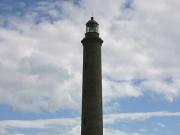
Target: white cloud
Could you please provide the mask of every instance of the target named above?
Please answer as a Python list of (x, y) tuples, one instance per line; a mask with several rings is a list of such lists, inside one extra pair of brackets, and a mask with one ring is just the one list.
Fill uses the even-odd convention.
[[(1, 120), (0, 123), (0, 127), (2, 135), (5, 135), (9, 133), (9, 131), (13, 131), (13, 129), (17, 129), (15, 130), (18, 131), (18, 129), (39, 129), (35, 133), (35, 135), (46, 135), (50, 133), (53, 135), (61, 134), (66, 135), (71, 135), (75, 134), (76, 135), (80, 134), (80, 118), (67, 118), (53, 119), (33, 120)], [(136, 121), (136, 122), (149, 119), (151, 118), (160, 117), (178, 117), (180, 116), (180, 112), (145, 112), (147, 113), (141, 112), (143, 113), (128, 113), (110, 114), (104, 115), (104, 125), (114, 124), (115, 123), (119, 121)], [(105, 127), (104, 130), (104, 134), (111, 135), (137, 135), (143, 135), (147, 130), (145, 129), (136, 130), (138, 131), (135, 133), (127, 133), (123, 131), (120, 128), (119, 130)], [(163, 128), (166, 126), (162, 123), (157, 123), (157, 126)]]
[[(63, 40), (69, 32), (66, 33), (66, 30), (63, 30), (65, 36), (60, 39), (56, 34), (60, 36), (62, 32), (59, 33), (56, 29), (57, 27), (50, 24), (42, 24), (41, 27), (32, 26), (34, 29), (26, 31), (26, 27), (19, 25), (19, 28), (22, 33), (18, 31), (2, 29), (0, 31), (2, 47), (0, 55), (2, 59), (0, 63), (0, 73), (1, 71), (0, 83), (0, 101), (14, 107), (16, 109), (27, 111), (39, 111), (43, 109), (50, 111), (54, 111), (65, 108), (76, 108), (81, 105), (79, 105), (80, 86), (74, 86), (77, 82), (81, 82), (78, 71), (76, 74), (76, 70), (81, 67), (80, 61), (76, 62), (80, 64), (76, 64), (74, 60), (79, 58), (79, 54), (75, 55), (71, 55), (73, 48), (73, 43), (67, 47), (66, 39)], [(74, 94), (74, 93), (79, 90), (79, 94)], [(60, 23), (59, 25), (60, 27), (65, 26)], [(50, 31), (54, 31), (54, 37)], [(52, 47), (49, 46), (52, 40)], [(48, 35), (43, 35), (43, 33), (47, 33)], [(68, 26), (67, 22), (64, 23)], [(69, 53), (65, 53), (69, 50)]]
[(139, 132), (143, 133), (147, 132), (147, 129), (142, 128), (138, 130)]
[(45, 120), (47, 119), (41, 120), (28, 120), (30, 121), (26, 120), (1, 120), (0, 123), (0, 127), (3, 128), (43, 128), (41, 129), (47, 128), (53, 126), (59, 125), (60, 126), (74, 126), (79, 124), (80, 123), (80, 119), (78, 118), (63, 118), (61, 119), (49, 119)]
[[(68, 108), (79, 109), (81, 100), (82, 52), (82, 47), (80, 41), (84, 37), (85, 23), (93, 10), (95, 18), (100, 24), (100, 34), (104, 41), (102, 48), (103, 56), (103, 87), (104, 101), (108, 102), (118, 98), (129, 97), (133, 97), (137, 98), (142, 95), (148, 90), (159, 96), (161, 96), (168, 101), (172, 102), (180, 96), (179, 85), (180, 78), (179, 73), (180, 64), (179, 59), (179, 40), (180, 30), (177, 26), (179, 23), (179, 1), (176, 0), (172, 2), (161, 0), (157, 1), (153, 0), (148, 2), (143, 0), (135, 1), (131, 4), (132, 9), (123, 8), (125, 1), (123, 0), (108, 1), (82, 0), (79, 5), (75, 5), (70, 1), (50, 3), (46, 2), (40, 2), (36, 8), (30, 9), (22, 19), (13, 17), (7, 19), (10, 26), (7, 28), (0, 28), (0, 39), (1, 43), (0, 58), (0, 71), (1, 75), (0, 80), (0, 102), (7, 104), (16, 109), (35, 112), (43, 110), (51, 111), (55, 111)], [(57, 21), (51, 22), (46, 18), (42, 18), (41, 23), (36, 24), (35, 22), (42, 12), (47, 13)], [(143, 78), (147, 79), (138, 86), (133, 85), (130, 81)], [(169, 83), (162, 80), (168, 75), (172, 76), (173, 83)], [(125, 81), (120, 84), (119, 81)]]
[(179, 87), (180, 89), (179, 83), (180, 79), (178, 75), (175, 75), (171, 77), (170, 76), (170, 80), (164, 80), (167, 78), (163, 77), (165, 78), (161, 77), (163, 78), (157, 77), (157, 76), (152, 78), (149, 80), (142, 82), (141, 86), (140, 84), (141, 89), (143, 89), (151, 91), (159, 95), (163, 95), (163, 96), (167, 101), (171, 102), (175, 99), (179, 97), (180, 92), (179, 89), (180, 91)]
[(113, 100), (111, 99), (116, 99), (124, 97), (138, 97), (142, 95), (142, 93), (139, 89), (135, 87), (129, 82), (116, 82), (116, 80), (112, 81), (114, 80), (104, 79), (103, 82), (103, 93), (105, 100), (104, 100), (106, 103), (106, 100), (109, 101)]
[(162, 128), (165, 128), (167, 126), (165, 124), (161, 123), (157, 123), (157, 127), (158, 126)]
[[(0, 123), (0, 127), (1, 129), (12, 128), (36, 128), (43, 129), (52, 127), (57, 126), (66, 126), (70, 127), (75, 126), (80, 126), (80, 119), (79, 117), (75, 117), (73, 118), (66, 118), (52, 119), (34, 120), (1, 120)], [(104, 117), (104, 124), (113, 124), (117, 122), (118, 121), (142, 121), (150, 119), (156, 117), (178, 117), (180, 116), (180, 112), (167, 112), (164, 111), (160, 112), (147, 112), (131, 113), (127, 113), (109, 114), (105, 114)], [(162, 123), (157, 123), (158, 126), (164, 127), (165, 125)]]
[(128, 120), (137, 121), (143, 121), (151, 118), (158, 117), (176, 117), (180, 116), (180, 112), (167, 112), (163, 111), (165, 112), (161, 111), (163, 112), (152, 112), (136, 113), (125, 113), (113, 114), (109, 114), (104, 116), (105, 123), (110, 123), (112, 124), (117, 122), (118, 121), (124, 121)]
[[(105, 129), (104, 130), (104, 134), (107, 135), (135, 135), (133, 134), (128, 134), (128, 133), (115, 129), (111, 128), (107, 129), (109, 128)], [(139, 135), (141, 134), (136, 134)]]

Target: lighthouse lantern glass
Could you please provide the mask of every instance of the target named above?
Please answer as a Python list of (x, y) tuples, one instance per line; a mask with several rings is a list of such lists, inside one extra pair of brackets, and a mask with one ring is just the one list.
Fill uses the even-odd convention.
[(86, 28), (86, 32), (97, 32), (98, 34), (98, 25), (93, 25), (91, 26), (87, 26)]

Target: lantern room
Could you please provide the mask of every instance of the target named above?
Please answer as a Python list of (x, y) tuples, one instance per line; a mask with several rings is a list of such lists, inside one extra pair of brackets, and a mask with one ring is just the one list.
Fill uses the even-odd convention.
[(95, 21), (93, 17), (91, 17), (91, 21), (90, 19), (86, 24), (86, 33), (90, 32), (94, 32), (98, 33), (99, 24)]

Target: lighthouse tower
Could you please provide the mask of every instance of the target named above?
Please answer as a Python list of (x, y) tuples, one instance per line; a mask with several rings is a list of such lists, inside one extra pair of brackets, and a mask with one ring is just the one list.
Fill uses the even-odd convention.
[(97, 22), (95, 21), (93, 17), (91, 17), (91, 18), (86, 24), (86, 31), (85, 36), (81, 42), (83, 45), (83, 74), (82, 95), (82, 106), (81, 127), (81, 135), (103, 135), (103, 121), (102, 100), (102, 82), (101, 61), (101, 48), (103, 41), (99, 36), (98, 28), (99, 26)]

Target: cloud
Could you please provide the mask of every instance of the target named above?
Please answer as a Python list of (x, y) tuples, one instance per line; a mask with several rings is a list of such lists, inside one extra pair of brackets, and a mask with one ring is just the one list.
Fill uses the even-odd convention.
[[(73, 59), (79, 57), (79, 55), (74, 56), (69, 53), (66, 54), (68, 48), (64, 40), (56, 36), (50, 36), (41, 34), (42, 32), (49, 33), (49, 30), (47, 31), (46, 27), (49, 27), (50, 31), (57, 32), (56, 27), (50, 24), (43, 24), (39, 30), (32, 29), (32, 31), (26, 31), (27, 26), (23, 26), (19, 25), (19, 30), (7, 30), (1, 27), (1, 45), (2, 49), (0, 54), (2, 59), (0, 63), (0, 70), (1, 74), (0, 81), (0, 101), (11, 106), (16, 109), (27, 111), (35, 112), (43, 110), (54, 111), (61, 109), (74, 108), (79, 106), (79, 97), (80, 93), (74, 95), (78, 89), (80, 90), (79, 86), (74, 86), (77, 82), (81, 82), (81, 78), (79, 77), (79, 73), (73, 72), (70, 70), (76, 71), (80, 66), (80, 64), (76, 64)], [(48, 44), (52, 41), (53, 46), (51, 48)], [(60, 48), (57, 52), (57, 49), (60, 45)], [(33, 25), (32, 28), (37, 27)], [(59, 25), (61, 28), (61, 24), (56, 24)], [(23, 31), (23, 35), (20, 31)], [(68, 63), (72, 61), (74, 63)], [(43, 40), (47, 39), (47, 41)], [(52, 40), (50, 42), (48, 40)], [(71, 48), (69, 51), (71, 52)]]
[[(172, 102), (180, 96), (179, 85), (180, 78), (179, 73), (180, 62), (179, 61), (179, 39), (180, 29), (176, 26), (179, 22), (179, 14), (178, 1), (169, 2), (161, 0), (157, 1), (153, 0), (148, 2), (142, 1), (132, 1), (128, 3), (124, 0), (107, 1), (83, 0), (78, 5), (70, 1), (38, 2), (33, 6), (29, 8), (23, 16), (17, 17), (12, 14), (8, 16), (0, 15), (0, 18), (6, 19), (6, 26), (2, 25), (0, 29), (0, 37), (1, 45), (0, 55), (1, 59), (0, 64), (0, 102), (6, 104), (16, 109), (24, 111), (36, 112), (45, 110), (50, 112), (69, 108), (74, 109), (79, 109), (81, 101), (82, 47), (80, 41), (84, 37), (85, 23), (89, 18), (92, 10), (100, 25), (100, 35), (104, 41), (102, 48), (103, 90), (105, 104), (119, 98), (132, 97), (137, 98), (150, 91), (170, 102)], [(139, 84), (133, 84), (131, 81), (145, 79)], [(164, 80), (167, 76), (171, 76), (172, 83)], [(124, 4), (130, 4), (127, 9)]]
[[(3, 134), (4, 135), (5, 135), (15, 128), (17, 132), (19, 128), (20, 129), (27, 129), (25, 130), (32, 129), (39, 129), (33, 134), (37, 135), (42, 134), (40, 135), (45, 135), (49, 133), (52, 133), (50, 134), (54, 135), (62, 133), (64, 135), (80, 134), (80, 119), (79, 117), (76, 117), (72, 118), (67, 118), (53, 119), (33, 120), (1, 120), (0, 123), (0, 128)], [(139, 113), (126, 113), (112, 114), (108, 114), (104, 115), (104, 124), (106, 125), (110, 125), (115, 123), (119, 121), (134, 121), (139, 122), (137, 121), (142, 121), (153, 118), (158, 117), (178, 117), (180, 116), (180, 112), (141, 112)], [(107, 134), (128, 135), (133, 135), (135, 134), (140, 135), (144, 134), (142, 133), (147, 131), (143, 129), (137, 131), (137, 133), (128, 133), (112, 128), (107, 128), (105, 125), (104, 129), (105, 135)], [(166, 126), (165, 125), (161, 123), (157, 123), (157, 126), (162, 127), (162, 128)]]
[(112, 80), (105, 78), (103, 80), (103, 92), (104, 98), (105, 100), (103, 101), (107, 102), (112, 100), (115, 99), (127, 97), (135, 97), (135, 98), (140, 96), (143, 95), (142, 91), (139, 91), (141, 90), (137, 88), (132, 85), (130, 81), (125, 81), (119, 82), (115, 80)]
[(147, 129), (142, 128), (138, 130), (139, 132), (143, 133), (147, 132)]
[[(0, 121), (0, 125), (1, 129), (4, 128), (39, 128), (43, 129), (52, 127), (57, 126), (70, 126), (68, 127), (75, 126), (79, 126), (80, 124), (80, 119), (79, 117), (76, 117), (72, 118), (66, 118), (52, 119), (34, 120), (2, 120)], [(118, 121), (142, 121), (157, 117), (178, 117), (180, 116), (180, 112), (167, 112), (164, 111), (160, 112), (147, 112), (131, 113), (127, 113), (109, 114), (105, 114), (104, 117), (104, 124), (112, 124)], [(165, 124), (159, 123), (156, 124), (161, 127)]]
[(165, 128), (167, 126), (165, 124), (161, 123), (157, 123), (157, 127), (158, 126), (162, 128)]
[(107, 128), (107, 130), (106, 127), (104, 130), (104, 134), (107, 135), (143, 135), (139, 133), (127, 133), (120, 130), (115, 129), (111, 128)]
[(4, 120), (0, 122), (0, 127), (3, 128), (43, 128), (41, 129), (47, 128), (53, 126), (59, 125), (60, 126), (71, 126), (78, 125), (80, 120), (79, 118), (64, 118), (60, 119), (49, 119), (45, 120), (47, 119), (41, 120), (28, 120), (30, 121), (26, 120)]
[(135, 113), (125, 113), (113, 114), (109, 114), (104, 116), (105, 122), (106, 123), (111, 123), (111, 124), (115, 123), (119, 121), (124, 121), (128, 120), (133, 121), (143, 121), (151, 118), (160, 117), (176, 117), (180, 116), (180, 112), (167, 112), (163, 111), (165, 112), (161, 111), (163, 112), (151, 112)]

